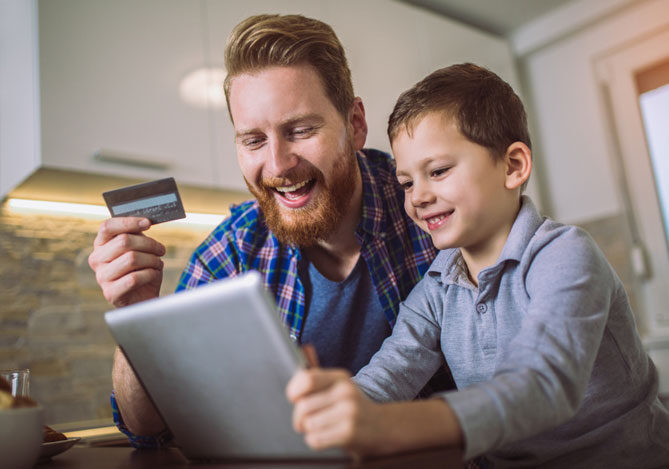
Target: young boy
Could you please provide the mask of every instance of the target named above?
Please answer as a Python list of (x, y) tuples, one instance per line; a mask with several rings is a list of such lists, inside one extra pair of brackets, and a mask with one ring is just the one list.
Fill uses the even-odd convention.
[[(643, 349), (623, 286), (599, 249), (585, 231), (541, 217), (528, 197), (520, 195), (533, 168), (524, 107), (510, 86), (492, 72), (469, 63), (438, 70), (401, 95), (390, 118), (388, 131), (397, 165), (397, 179), (406, 192), (405, 209), (412, 219), (429, 233), (440, 252), (426, 274), (402, 305), (394, 331), (373, 358), (351, 381), (345, 371), (314, 369), (299, 371), (288, 385), (287, 395), (294, 404), (294, 426), (313, 448), (340, 446), (360, 455), (383, 454), (438, 445), (463, 445), (465, 460), (482, 455), (495, 467), (669, 467), (669, 414), (657, 398), (658, 373)], [(459, 390), (435, 395), (429, 400), (410, 401), (445, 360), (451, 370)]]

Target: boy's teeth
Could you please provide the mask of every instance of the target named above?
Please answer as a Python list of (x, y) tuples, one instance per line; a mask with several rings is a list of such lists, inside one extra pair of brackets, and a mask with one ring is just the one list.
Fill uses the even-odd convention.
[(299, 183), (289, 186), (276, 187), (276, 190), (280, 192), (292, 192), (297, 190), (306, 185), (309, 181), (308, 180), (300, 183)]
[(440, 215), (435, 217), (427, 219), (428, 223), (433, 224), (438, 222), (447, 217), (444, 215)]

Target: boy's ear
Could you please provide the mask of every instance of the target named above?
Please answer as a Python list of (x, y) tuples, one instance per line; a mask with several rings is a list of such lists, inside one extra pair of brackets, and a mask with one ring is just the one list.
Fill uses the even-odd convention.
[(348, 123), (351, 127), (353, 140), (355, 151), (357, 151), (363, 148), (366, 141), (368, 130), (365, 114), (365, 110), (361, 98), (357, 97), (356, 96), (349, 112), (349, 121)]
[(507, 149), (504, 160), (506, 167), (506, 172), (505, 187), (508, 189), (515, 189), (521, 187), (529, 178), (532, 168), (532, 158), (531, 151), (527, 145), (519, 141), (511, 144)]

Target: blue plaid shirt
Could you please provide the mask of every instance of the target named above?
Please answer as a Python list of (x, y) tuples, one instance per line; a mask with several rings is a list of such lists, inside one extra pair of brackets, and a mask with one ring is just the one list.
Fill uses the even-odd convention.
[[(388, 154), (367, 148), (357, 155), (363, 183), (362, 217), (355, 234), (385, 315), (391, 327), (395, 324), (400, 303), (422, 277), (437, 253), (429, 236), (414, 224), (403, 209), (404, 193), (396, 180), (394, 162)], [(298, 265), (302, 254), (298, 246), (281, 244), (267, 226), (257, 201), (248, 201), (231, 208), (231, 216), (225, 219), (194, 252), (179, 281), (177, 292), (255, 269), (262, 274), (266, 288), (274, 294), (281, 319), (288, 326), (292, 339), (299, 340), (305, 315), (305, 287), (298, 275)], [(112, 393), (112, 405), (115, 421), (121, 430), (128, 435), (134, 447), (163, 446), (168, 439), (166, 433), (155, 438), (137, 437), (126, 430)]]

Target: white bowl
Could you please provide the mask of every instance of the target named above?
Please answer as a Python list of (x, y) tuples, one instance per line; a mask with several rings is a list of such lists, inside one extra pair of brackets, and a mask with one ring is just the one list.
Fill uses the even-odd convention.
[(43, 436), (43, 410), (42, 406), (0, 410), (0, 466), (9, 469), (29, 468), (34, 465), (40, 453)]

